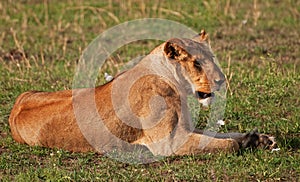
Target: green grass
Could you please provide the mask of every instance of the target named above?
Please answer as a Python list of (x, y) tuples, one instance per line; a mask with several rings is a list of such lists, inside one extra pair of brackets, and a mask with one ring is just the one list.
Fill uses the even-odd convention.
[[(0, 1), (0, 8), (0, 155), (0, 181), (98, 181), (109, 180), (182, 181), (194, 180), (203, 181), (298, 181), (300, 174), (300, 108), (299, 91), (300, 87), (299, 34), (300, 2), (291, 0), (285, 1), (197, 1), (140, 1), (136, 0), (124, 1), (42, 1), (30, 0), (26, 1)], [(92, 153), (82, 154), (53, 149), (21, 145), (13, 141), (8, 124), (8, 116), (16, 98), (20, 93), (30, 90), (54, 91), (72, 88), (72, 81), (79, 56), (87, 45), (98, 35), (106, 29), (129, 20), (148, 17), (175, 20), (198, 31), (204, 27), (210, 34), (212, 47), (228, 79), (227, 107), (224, 120), (226, 124), (221, 131), (232, 131), (245, 132), (257, 127), (260, 132), (276, 135), (281, 151), (273, 152), (261, 150), (244, 152), (240, 154), (221, 154), (177, 157), (170, 157), (154, 163), (141, 165), (127, 164)], [(111, 73), (117, 69), (112, 67), (114, 61), (123, 63), (139, 55), (143, 55), (155, 47), (158, 41), (137, 41), (119, 49), (103, 69)], [(207, 117), (204, 112), (202, 119), (205, 121)], [(200, 128), (206, 123), (199, 123)], [(243, 20), (248, 20), (244, 25)]]

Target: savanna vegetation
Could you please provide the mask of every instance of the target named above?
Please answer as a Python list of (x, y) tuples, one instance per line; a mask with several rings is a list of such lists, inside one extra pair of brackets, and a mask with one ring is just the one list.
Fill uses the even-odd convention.
[[(5, 0), (0, 2), (0, 181), (9, 181), (133, 181), (137, 180), (156, 181), (299, 181), (300, 171), (300, 53), (300, 1), (292, 0), (280, 1), (276, 0), (256, 1), (226, 0), (218, 1), (180, 0), (150, 1), (128, 0), (88, 1), (28, 0)], [(73, 153), (57, 149), (49, 149), (18, 144), (12, 139), (8, 123), (9, 114), (16, 98), (20, 93), (30, 90), (55, 91), (72, 88), (73, 77), (80, 55), (90, 42), (105, 30), (118, 24), (140, 18), (162, 18), (176, 21), (198, 31), (204, 28), (210, 33), (211, 45), (227, 78), (228, 83), (227, 94), (227, 105), (221, 132), (233, 131), (246, 132), (257, 127), (261, 133), (267, 133), (275, 135), (281, 150), (276, 152), (265, 150), (246, 150), (241, 153), (227, 154), (222, 153), (177, 157), (169, 157), (150, 164), (127, 164), (92, 153)], [(117, 65), (122, 64), (140, 55), (145, 55), (160, 42), (155, 40), (142, 40), (121, 47), (105, 65), (102, 70), (114, 75)], [(208, 113), (203, 111), (197, 127), (205, 127)], [(102, 72), (99, 76), (99, 83), (104, 83)]]

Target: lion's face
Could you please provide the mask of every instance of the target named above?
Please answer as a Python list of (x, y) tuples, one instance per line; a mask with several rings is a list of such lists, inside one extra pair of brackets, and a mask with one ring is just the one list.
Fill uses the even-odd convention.
[(182, 74), (185, 78), (190, 83), (191, 87), (191, 91), (195, 94), (199, 101), (201, 103), (205, 106), (209, 105), (213, 96), (215, 91), (218, 91), (225, 80), (225, 76), (224, 75), (214, 61), (214, 56), (206, 40), (207, 36), (204, 31), (204, 36), (203, 33), (199, 35), (198, 40), (195, 38), (194, 40), (188, 39), (172, 39), (166, 42), (164, 49), (165, 54), (170, 61), (174, 61), (180, 64), (182, 69)]

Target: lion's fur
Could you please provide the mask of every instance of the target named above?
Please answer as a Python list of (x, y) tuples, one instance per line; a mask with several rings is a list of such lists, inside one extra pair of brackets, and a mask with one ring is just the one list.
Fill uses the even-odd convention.
[[(116, 142), (118, 138), (130, 145), (136, 144), (146, 146), (154, 155), (181, 155), (195, 153), (222, 151), (235, 151), (239, 149), (239, 144), (235, 139), (227, 138), (213, 138), (200, 133), (193, 132), (190, 125), (187, 121), (186, 110), (184, 95), (194, 92), (210, 93), (218, 90), (221, 83), (226, 79), (214, 62), (214, 56), (210, 48), (206, 32), (202, 33), (193, 39), (171, 39), (156, 48), (137, 65), (104, 85), (93, 88), (60, 91), (56, 92), (27, 92), (20, 95), (17, 99), (10, 116), (9, 121), (12, 135), (16, 142), (53, 148), (55, 147), (77, 152), (96, 151), (100, 153), (104, 153), (117, 147), (122, 148), (124, 144)], [(128, 91), (129, 95), (124, 95), (122, 88), (129, 84), (130, 80), (139, 76), (139, 80), (135, 80)], [(89, 97), (94, 97), (96, 109), (94, 114), (90, 109)], [(126, 97), (132, 113), (123, 108)], [(189, 88), (177, 89), (182, 85), (189, 85)], [(80, 107), (80, 112), (75, 114), (76, 107)], [(127, 118), (131, 123), (123, 122)], [(202, 146), (204, 141), (210, 142)], [(163, 98), (164, 104), (158, 99)], [(186, 140), (180, 140), (184, 135)], [(98, 124), (102, 121), (103, 125)]]

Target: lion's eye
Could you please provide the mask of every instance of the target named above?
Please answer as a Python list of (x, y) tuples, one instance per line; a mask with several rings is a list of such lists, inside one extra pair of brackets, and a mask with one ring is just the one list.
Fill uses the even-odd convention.
[(195, 61), (194, 64), (194, 66), (201, 69), (201, 64), (197, 61)]

